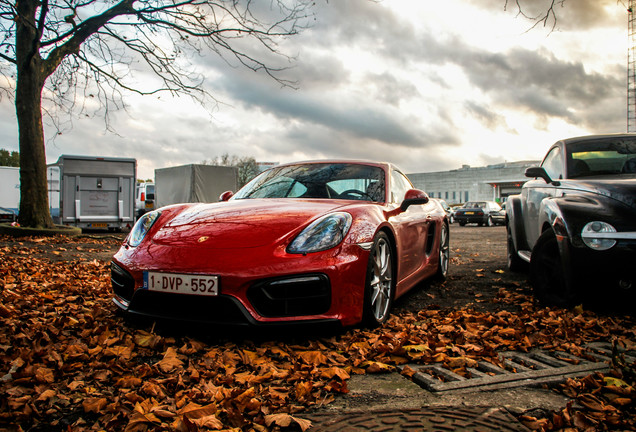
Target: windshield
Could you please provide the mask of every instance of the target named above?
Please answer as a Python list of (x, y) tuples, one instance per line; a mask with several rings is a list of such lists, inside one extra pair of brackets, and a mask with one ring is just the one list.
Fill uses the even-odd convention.
[(624, 138), (617, 139), (605, 139), (597, 141), (589, 141), (569, 144), (567, 148), (568, 178), (613, 174), (636, 174), (636, 138)]
[(486, 208), (486, 203), (484, 202), (468, 202), (462, 207), (467, 208)]
[(278, 167), (269, 170), (259, 175), (237, 192), (233, 199), (266, 198), (291, 198), (346, 199), (385, 202), (385, 187), (384, 170), (379, 167), (357, 164), (340, 163), (336, 164), (326, 163), (312, 163)]

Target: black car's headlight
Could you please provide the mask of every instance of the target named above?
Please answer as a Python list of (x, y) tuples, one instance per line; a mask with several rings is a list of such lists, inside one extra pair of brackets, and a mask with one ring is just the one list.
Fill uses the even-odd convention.
[(581, 233), (582, 239), (586, 246), (592, 249), (602, 251), (612, 248), (617, 242), (612, 236), (612, 233), (616, 233), (616, 229), (608, 223), (600, 221), (594, 221), (585, 225)]
[(322, 217), (314, 221), (301, 232), (292, 242), (287, 249), (288, 252), (294, 254), (303, 254), (322, 251), (332, 248), (340, 244), (346, 235), (352, 223), (352, 217), (349, 213), (343, 212), (336, 212)]
[(129, 235), (128, 239), (128, 243), (131, 247), (135, 247), (139, 245), (142, 241), (152, 226), (161, 214), (159, 211), (152, 211), (147, 213), (146, 213), (140, 218), (138, 220), (132, 229)]

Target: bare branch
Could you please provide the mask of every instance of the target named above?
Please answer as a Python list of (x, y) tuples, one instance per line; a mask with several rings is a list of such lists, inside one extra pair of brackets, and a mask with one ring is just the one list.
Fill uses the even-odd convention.
[[(84, 116), (93, 104), (85, 101), (97, 101), (100, 108), (92, 108), (97, 115), (103, 116), (108, 125), (108, 113), (116, 109), (125, 109), (124, 94), (153, 95), (163, 92), (187, 95), (200, 102), (212, 101), (215, 107), (219, 102), (203, 88), (203, 76), (197, 73), (188, 58), (211, 51), (234, 67), (238, 65), (267, 75), (283, 86), (295, 87), (296, 82), (281, 77), (293, 58), (280, 51), (277, 40), (295, 35), (313, 21), (312, 0), (272, 0), (269, 4), (247, 0), (70, 0), (20, 0), (39, 5), (35, 10), (37, 15), (19, 20), (15, 1), (0, 0), (0, 65), (17, 64), (15, 39), (17, 22), (31, 26), (35, 36), (31, 42), (32, 56), (37, 56), (45, 82), (43, 98), (47, 105), (42, 108), (60, 133), (70, 121), (71, 112)], [(158, 85), (151, 87), (134, 79), (132, 72), (136, 70), (156, 76)], [(246, 39), (254, 41), (248, 51), (241, 41)]]
[[(541, 24), (546, 28), (551, 22), (550, 32), (555, 31), (557, 24), (557, 14), (555, 10), (555, 6), (564, 6), (566, 0), (550, 0), (548, 5), (544, 8), (536, 15), (531, 15), (526, 12), (527, 8), (522, 5), (522, 0), (515, 0), (515, 4), (517, 12), (517, 16), (520, 16), (534, 22), (528, 31), (532, 30)], [(504, 10), (508, 10), (510, 0), (505, 0)]]

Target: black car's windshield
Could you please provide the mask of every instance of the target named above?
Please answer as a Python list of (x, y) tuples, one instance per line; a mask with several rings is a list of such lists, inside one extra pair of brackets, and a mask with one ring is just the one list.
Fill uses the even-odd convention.
[(623, 137), (619, 139), (604, 139), (596, 141), (588, 141), (576, 143), (570, 143), (567, 148), (568, 174), (568, 178), (573, 178), (589, 176), (624, 174), (636, 174), (636, 139)]
[(296, 165), (276, 167), (261, 174), (238, 191), (232, 199), (263, 198), (296, 198), (349, 199), (381, 202), (385, 200), (385, 187), (384, 170), (378, 167), (359, 164), (337, 163), (310, 163)]
[(484, 209), (487, 206), (485, 202), (468, 202), (462, 207), (467, 208), (480, 208)]

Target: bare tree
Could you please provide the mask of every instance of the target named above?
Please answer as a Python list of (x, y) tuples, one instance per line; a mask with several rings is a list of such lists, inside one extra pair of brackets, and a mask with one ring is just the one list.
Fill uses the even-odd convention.
[[(89, 109), (85, 101), (99, 101), (97, 115), (103, 115), (108, 125), (108, 111), (124, 108), (123, 95), (129, 92), (145, 95), (163, 92), (188, 95), (202, 101), (209, 97), (202, 87), (203, 77), (193, 72), (187, 53), (202, 54), (211, 51), (227, 60), (266, 74), (285, 85), (292, 84), (280, 78), (276, 57), (285, 57), (277, 43), (282, 38), (296, 34), (311, 21), (312, 0), (274, 0), (259, 2), (242, 0), (0, 0), (0, 70), (8, 83), (3, 90), (14, 98), (18, 122), (21, 172), (20, 223), (27, 226), (50, 227), (53, 223), (48, 212), (45, 148), (42, 114), (50, 114), (55, 123), (59, 113), (86, 113)], [(158, 78), (158, 85), (146, 86), (130, 76), (134, 70), (152, 74)]]
[(221, 157), (217, 156), (210, 160), (205, 160), (201, 163), (205, 165), (228, 166), (238, 167), (238, 186), (239, 188), (245, 185), (259, 173), (259, 167), (254, 157), (240, 157), (236, 155), (229, 155), (228, 153), (224, 153)]

